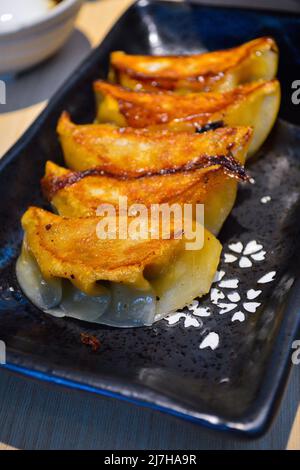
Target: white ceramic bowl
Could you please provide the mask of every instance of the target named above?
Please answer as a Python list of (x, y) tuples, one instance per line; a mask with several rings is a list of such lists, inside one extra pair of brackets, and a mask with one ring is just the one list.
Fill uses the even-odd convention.
[(30, 67), (44, 60), (54, 54), (66, 41), (74, 28), (74, 23), (80, 8), (82, 0), (63, 0), (62, 2), (42, 15), (35, 18), (30, 22), (26, 22), (19, 24), (7, 30), (0, 30), (0, 74), (12, 73), (20, 71)]

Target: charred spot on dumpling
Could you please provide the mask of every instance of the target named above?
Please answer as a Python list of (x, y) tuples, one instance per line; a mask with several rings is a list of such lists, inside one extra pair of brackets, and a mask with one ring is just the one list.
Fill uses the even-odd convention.
[(222, 121), (216, 121), (214, 122), (208, 123), (202, 126), (196, 125), (195, 128), (195, 132), (199, 134), (206, 132), (210, 130), (214, 130), (224, 126), (224, 122)]

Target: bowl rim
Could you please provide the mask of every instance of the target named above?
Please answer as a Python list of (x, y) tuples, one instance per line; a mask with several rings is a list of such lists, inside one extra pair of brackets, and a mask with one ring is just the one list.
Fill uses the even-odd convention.
[(13, 28), (6, 31), (0, 31), (0, 38), (9, 38), (14, 36), (18, 33), (31, 31), (34, 27), (38, 26), (38, 27), (46, 24), (50, 21), (57, 18), (62, 16), (65, 13), (75, 7), (79, 7), (83, 0), (63, 0), (48, 12), (44, 14), (32, 21), (27, 22), (20, 25), (17, 25)]

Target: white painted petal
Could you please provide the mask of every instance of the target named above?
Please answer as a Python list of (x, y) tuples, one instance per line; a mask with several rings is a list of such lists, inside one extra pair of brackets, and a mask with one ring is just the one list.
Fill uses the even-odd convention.
[(191, 326), (195, 327), (199, 327), (200, 325), (199, 321), (195, 318), (189, 315), (187, 315), (184, 322), (184, 326), (187, 328)]
[(212, 303), (217, 304), (220, 299), (224, 299), (225, 298), (225, 294), (224, 296), (223, 292), (216, 288), (212, 288), (210, 292), (210, 299)]
[(210, 348), (213, 350), (214, 350), (218, 347), (219, 343), (219, 336), (218, 334), (214, 332), (210, 332), (203, 340), (199, 346), (200, 349)]
[(186, 314), (182, 312), (177, 312), (173, 314), (166, 317), (165, 320), (170, 324), (168, 325), (172, 325), (178, 322), (181, 318), (185, 318), (186, 316)]
[(238, 259), (236, 256), (228, 253), (225, 253), (224, 256), (224, 262), (227, 263), (232, 263)]
[(213, 280), (213, 283), (216, 283), (220, 281), (225, 275), (225, 271), (221, 270), (219, 271), (217, 271)]
[(222, 288), (236, 289), (238, 287), (239, 281), (238, 279), (229, 279), (227, 280), (222, 281), (219, 283), (219, 287)]
[(239, 267), (243, 268), (247, 268), (252, 266), (252, 263), (250, 259), (244, 256), (243, 255), (239, 261)]
[(189, 310), (193, 310), (192, 311), (197, 308), (198, 308), (199, 302), (198, 300), (193, 300), (188, 306), (187, 304), (187, 309)]
[(221, 303), (217, 305), (221, 310), (220, 309), (219, 314), (222, 314), (227, 313), (233, 310), (237, 307), (237, 304), (231, 303), (229, 304), (225, 303)]
[(244, 309), (248, 312), (253, 313), (255, 313), (257, 309), (261, 304), (262, 303), (254, 302), (245, 302), (243, 305)]
[(207, 307), (199, 307), (193, 311), (193, 315), (201, 317), (207, 317), (211, 315), (211, 312), (209, 308)]
[(252, 258), (256, 261), (261, 261), (265, 259), (266, 251), (263, 251), (263, 250), (259, 252), (251, 255)]
[(257, 282), (258, 284), (262, 284), (271, 282), (273, 281), (276, 274), (276, 271), (271, 271), (260, 278)]
[(243, 244), (240, 242), (235, 243), (229, 244), (229, 249), (236, 253), (241, 253), (243, 249)]
[(271, 199), (271, 196), (266, 196), (262, 197), (260, 201), (261, 201), (261, 203), (265, 204), (271, 201), (272, 197)]
[(249, 290), (248, 290), (246, 294), (247, 298), (247, 299), (252, 300), (256, 298), (260, 295), (262, 291), (261, 290), (257, 290), (251, 289)]
[(245, 314), (243, 312), (239, 311), (235, 313), (233, 314), (235, 315), (233, 315), (231, 320), (232, 322), (237, 321), (241, 322), (245, 321)]
[(227, 377), (222, 378), (219, 382), (220, 384), (225, 383), (229, 383), (230, 381), (231, 380)]
[(238, 292), (235, 292), (228, 294), (227, 297), (231, 302), (238, 302), (242, 299), (241, 298)]
[(244, 255), (248, 255), (258, 252), (256, 251), (260, 251), (263, 247), (262, 245), (257, 243), (256, 240), (251, 240), (253, 241), (248, 242), (243, 252)]

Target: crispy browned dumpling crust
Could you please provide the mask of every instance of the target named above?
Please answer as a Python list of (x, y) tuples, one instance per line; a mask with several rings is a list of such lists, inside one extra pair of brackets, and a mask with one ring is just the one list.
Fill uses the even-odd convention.
[(228, 172), (236, 160), (243, 165), (252, 135), (251, 127), (222, 128), (207, 132), (203, 134), (179, 133), (167, 131), (153, 131), (145, 129), (120, 128), (107, 124), (76, 125), (72, 123), (67, 113), (63, 113), (58, 124), (58, 132), (64, 153), (65, 161), (68, 167), (76, 171), (82, 171), (97, 167), (107, 172), (118, 176), (129, 177), (141, 175), (166, 173), (184, 169), (191, 169), (198, 166), (210, 166), (217, 159), (222, 159), (227, 162), (232, 162), (228, 165)]
[[(226, 118), (230, 113), (231, 123), (233, 126), (233, 114), (243, 103), (251, 105), (252, 100), (271, 95), (278, 92), (279, 84), (277, 80), (271, 81), (262, 81), (245, 84), (226, 92), (189, 93), (181, 95), (166, 91), (151, 92), (136, 92), (115, 84), (97, 80), (94, 84), (94, 89), (98, 98), (98, 122), (111, 122), (121, 126), (127, 126), (138, 128), (153, 126), (168, 127), (172, 129), (194, 130), (209, 123), (226, 123)], [(235, 125), (239, 125), (238, 116)]]
[[(217, 190), (219, 182), (235, 177), (227, 175), (227, 171), (222, 160), (219, 165), (217, 161), (205, 168), (177, 171), (161, 175), (147, 175), (140, 177), (119, 178), (113, 175), (107, 175), (101, 170), (97, 168), (80, 172), (72, 172), (51, 162), (47, 162), (45, 175), (41, 182), (44, 194), (50, 202), (58, 194), (69, 193), (71, 198), (77, 200), (81, 207), (79, 215), (94, 215), (99, 204), (107, 203), (118, 204), (118, 198), (124, 196), (128, 197), (128, 204), (139, 203), (146, 205), (178, 202), (179, 203), (204, 203), (212, 189)], [(235, 162), (236, 177), (243, 180), (247, 177), (243, 167)]]
[[(191, 56), (168, 56), (162, 57), (132, 56), (119, 52), (112, 53), (109, 80), (128, 88), (100, 81), (94, 85), (99, 101), (98, 120), (107, 124), (75, 125), (67, 113), (63, 113), (57, 126), (66, 164), (70, 170), (48, 161), (42, 184), (44, 194), (57, 210), (59, 215), (34, 207), (28, 208), (21, 221), (25, 233), (22, 252), (17, 264), (17, 276), (26, 295), (44, 311), (65, 314), (65, 309), (76, 318), (73, 308), (82, 293), (98, 297), (100, 316), (111, 302), (118, 304), (125, 294), (133, 302), (147, 295), (151, 296), (153, 318), (148, 324), (170, 312), (209, 292), (219, 262), (222, 246), (213, 234), (217, 234), (233, 206), (236, 196), (238, 180), (248, 180), (244, 165), (247, 154), (254, 152), (264, 140), (275, 120), (280, 100), (279, 84), (276, 80), (270, 81), (277, 71), (278, 51), (275, 42), (269, 38), (260, 38), (229, 50)], [(200, 245), (190, 251), (184, 243), (190, 241), (185, 227), (173, 227), (166, 238), (159, 229), (158, 239), (151, 237), (153, 229), (151, 220), (147, 226), (148, 238), (119, 237), (119, 221), (127, 226), (132, 222), (140, 223), (136, 213), (124, 216), (118, 212), (119, 199), (126, 195), (128, 205), (141, 203), (148, 208), (153, 204), (190, 204), (202, 203), (205, 207), (205, 226)], [(100, 205), (109, 203), (115, 207), (117, 215), (100, 217), (95, 215)], [(109, 233), (116, 231), (112, 237), (99, 236), (99, 224), (105, 220), (110, 222)], [(268, 97), (263, 106), (259, 100), (250, 106), (250, 99), (260, 94)], [(259, 125), (262, 107), (268, 119), (264, 127)], [(193, 213), (193, 227), (202, 228), (196, 221)], [(136, 93), (129, 89), (148, 91)], [(233, 114), (228, 109), (240, 109)], [(255, 116), (250, 123), (248, 116)], [(95, 309), (98, 316), (98, 303)]]
[[(145, 268), (151, 274), (167, 271), (170, 265), (184, 249), (184, 238), (175, 239), (172, 232), (170, 238), (149, 239), (119, 239), (118, 234), (115, 239), (103, 239), (98, 236), (97, 227), (102, 218), (98, 217), (68, 218), (58, 216), (37, 207), (29, 207), (22, 219), (22, 225), (26, 235), (26, 248), (34, 257), (45, 279), (58, 278), (67, 279), (82, 291), (90, 295), (97, 295), (99, 288), (96, 282), (103, 281), (119, 282), (133, 285), (137, 288), (145, 289), (149, 288), (149, 284), (144, 275)], [(221, 248), (220, 244), (210, 232), (205, 231), (205, 250), (212, 241), (213, 251), (209, 255), (217, 262)], [(118, 217), (116, 223), (117, 235), (118, 233)]]
[(153, 204), (180, 204), (183, 208), (184, 204), (192, 204), (194, 217), (196, 215), (195, 204), (204, 204), (204, 221), (206, 228), (214, 234), (217, 234), (233, 206), (235, 200), (237, 188), (237, 181), (226, 173), (222, 165), (211, 165), (210, 167), (161, 175), (147, 176), (132, 178), (120, 178), (106, 175), (96, 169), (79, 172), (72, 172), (51, 162), (47, 162), (45, 175), (42, 181), (43, 193), (56, 209), (60, 215), (68, 217), (95, 216), (98, 208), (103, 204), (112, 204), (119, 213), (119, 198), (125, 197), (129, 208), (133, 204), (142, 204), (149, 208)]
[(185, 56), (147, 56), (129, 55), (119, 51), (113, 52), (110, 59), (111, 67), (109, 76), (110, 80), (132, 89), (141, 90), (148, 90), (155, 89), (207, 91), (217, 89), (224, 91), (244, 82), (260, 79), (268, 80), (274, 78), (277, 70), (278, 56), (278, 47), (272, 38), (263, 37), (230, 49), (201, 54)]
[(41, 270), (46, 278), (57, 277), (69, 279), (73, 284), (78, 285), (86, 291), (92, 291), (93, 284), (101, 279), (115, 282), (138, 283), (142, 278), (145, 267), (167, 256), (170, 261), (178, 246), (183, 242), (179, 239), (139, 240), (102, 239), (97, 237), (97, 225), (101, 219), (97, 217), (69, 218), (61, 217), (36, 207), (30, 207), (22, 218), (22, 225), (26, 233), (26, 240), (31, 251), (36, 259)]

